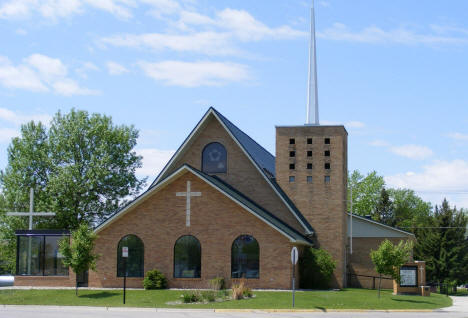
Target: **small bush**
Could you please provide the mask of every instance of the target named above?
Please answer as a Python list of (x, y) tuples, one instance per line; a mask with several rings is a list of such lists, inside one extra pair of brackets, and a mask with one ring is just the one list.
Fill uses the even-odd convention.
[(244, 280), (241, 280), (239, 284), (233, 284), (232, 287), (232, 298), (235, 300), (237, 300), (245, 298), (252, 297), (252, 293), (251, 289), (245, 286), (245, 284)]
[(182, 299), (183, 297), (183, 302), (186, 303), (192, 303), (197, 302), (201, 300), (201, 296), (199, 292), (197, 291), (186, 291), (188, 292), (184, 292), (181, 296)]
[(303, 255), (299, 258), (300, 287), (308, 289), (328, 289), (331, 278), (336, 265), (336, 264), (331, 255), (326, 251), (322, 249), (309, 248), (305, 248)]
[(210, 302), (212, 302), (216, 301), (216, 292), (214, 291), (203, 291), (201, 294), (203, 300)]
[(146, 272), (146, 274), (143, 283), (143, 287), (148, 290), (155, 289), (163, 289), (167, 288), (167, 280), (164, 275), (159, 271), (156, 269)]
[(221, 290), (225, 289), (225, 281), (223, 277), (216, 277), (210, 280), (210, 285), (211, 289), (216, 290)]

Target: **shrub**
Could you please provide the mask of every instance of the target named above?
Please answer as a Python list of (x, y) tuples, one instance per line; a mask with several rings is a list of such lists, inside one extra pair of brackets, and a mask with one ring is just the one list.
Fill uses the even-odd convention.
[(203, 300), (210, 302), (214, 302), (216, 299), (216, 292), (214, 291), (203, 291), (201, 294)]
[(225, 289), (225, 281), (223, 277), (216, 277), (210, 280), (210, 285), (211, 289), (216, 290), (221, 290)]
[(200, 301), (202, 298), (199, 292), (197, 291), (185, 291), (181, 296), (182, 299), (183, 297), (183, 302), (186, 303), (191, 303)]
[(143, 283), (144, 288), (148, 290), (153, 289), (163, 289), (167, 288), (167, 281), (165, 277), (161, 272), (156, 269), (146, 272), (146, 274)]
[(235, 301), (236, 300), (242, 299), (248, 297), (252, 297), (252, 293), (251, 289), (245, 286), (245, 284), (244, 280), (241, 280), (239, 284), (233, 284), (232, 287), (232, 297)]
[(328, 289), (331, 278), (336, 265), (336, 264), (331, 255), (326, 251), (322, 249), (309, 248), (305, 248), (303, 255), (299, 258), (300, 287), (308, 289)]

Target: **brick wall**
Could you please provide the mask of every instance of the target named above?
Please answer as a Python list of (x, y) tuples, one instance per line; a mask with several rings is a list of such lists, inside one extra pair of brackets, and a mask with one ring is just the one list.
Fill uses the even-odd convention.
[[(225, 277), (229, 286), (231, 269), (231, 245), (239, 235), (246, 234), (254, 236), (259, 243), (260, 251), (260, 279), (247, 279), (247, 284), (251, 287), (289, 289), (291, 284), (290, 241), (278, 232), (188, 171), (163, 189), (98, 233), (96, 251), (101, 254), (97, 267), (97, 272), (89, 272), (89, 287), (121, 287), (123, 278), (116, 278), (116, 257), (118, 241), (124, 236), (130, 234), (136, 235), (143, 241), (145, 248), (144, 271), (156, 268), (163, 272), (168, 279), (170, 287), (191, 288), (207, 288), (209, 279), (219, 276)], [(201, 242), (201, 279), (173, 279), (173, 251), (175, 241), (183, 235), (193, 235)], [(192, 191), (202, 192), (202, 196), (191, 198), (191, 227), (185, 227), (185, 197), (176, 197), (175, 192), (186, 191), (186, 183), (190, 179)], [(128, 280), (128, 287), (141, 287), (142, 279), (132, 278)]]

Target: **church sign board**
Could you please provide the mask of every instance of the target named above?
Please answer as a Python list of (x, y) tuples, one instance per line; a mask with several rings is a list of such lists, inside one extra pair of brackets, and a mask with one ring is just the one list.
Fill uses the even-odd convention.
[(403, 287), (417, 287), (417, 266), (402, 266), (400, 269), (400, 286)]

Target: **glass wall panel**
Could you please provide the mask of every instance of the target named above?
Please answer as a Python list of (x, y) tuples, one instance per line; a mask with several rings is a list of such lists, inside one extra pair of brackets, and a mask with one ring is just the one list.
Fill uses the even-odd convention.
[(35, 276), (43, 274), (42, 270), (43, 264), (43, 236), (18, 236), (18, 275), (28, 275)]
[(201, 277), (201, 246), (199, 240), (193, 236), (187, 235), (179, 238), (176, 242), (174, 248), (174, 278), (197, 278)]
[(124, 277), (124, 260), (122, 257), (122, 247), (128, 247), (128, 255), (126, 267), (127, 273), (127, 277), (144, 277), (144, 247), (143, 243), (140, 238), (135, 235), (127, 235), (121, 239), (118, 245), (117, 258), (117, 277)]
[(231, 256), (231, 274), (232, 278), (259, 278), (259, 247), (258, 243), (255, 238), (249, 235), (241, 235), (234, 241), (232, 245)]
[(45, 249), (44, 262), (45, 266), (44, 267), (44, 275), (49, 276), (64, 276), (68, 275), (68, 267), (64, 266), (62, 262), (62, 256), (59, 252), (59, 241), (64, 237), (56, 236), (45, 236)]

